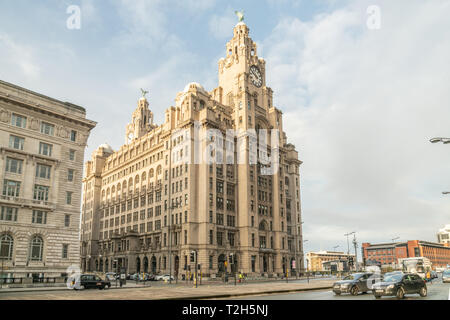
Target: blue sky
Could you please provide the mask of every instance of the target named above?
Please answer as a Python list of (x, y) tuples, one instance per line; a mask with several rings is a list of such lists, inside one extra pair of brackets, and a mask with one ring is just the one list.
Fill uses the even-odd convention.
[[(397, 236), (402, 240), (413, 239), (436, 240), (436, 232), (450, 221), (450, 200), (440, 193), (450, 187), (450, 146), (429, 144), (428, 139), (434, 136), (449, 136), (450, 94), (448, 87), (450, 71), (450, 1), (388, 0), (242, 1), (197, 0), (35, 1), (2, 1), (0, 13), (0, 79), (85, 107), (89, 118), (98, 122), (88, 142), (87, 158), (99, 144), (107, 142), (116, 150), (124, 141), (125, 128), (140, 96), (140, 87), (150, 90), (149, 101), (157, 123), (161, 122), (164, 110), (174, 104), (175, 95), (189, 82), (197, 81), (211, 91), (217, 84), (217, 62), (225, 53), (225, 45), (237, 20), (233, 10), (244, 10), (251, 37), (259, 44), (259, 55), (266, 59), (268, 84), (274, 91), (275, 105), (283, 110), (285, 129), (291, 142), (296, 145), (301, 158), (302, 204), (306, 250), (331, 249), (336, 245), (346, 251), (345, 232), (357, 231), (358, 240), (370, 242), (387, 241)], [(81, 30), (69, 30), (66, 26), (68, 5), (79, 5), (81, 9)], [(367, 7), (377, 5), (381, 11), (381, 28), (373, 31), (367, 27)]]

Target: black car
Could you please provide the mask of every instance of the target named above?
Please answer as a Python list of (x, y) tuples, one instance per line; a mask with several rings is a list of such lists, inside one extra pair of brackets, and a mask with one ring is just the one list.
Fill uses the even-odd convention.
[(334, 283), (333, 288), (333, 292), (337, 295), (344, 293), (349, 293), (356, 296), (361, 292), (366, 293), (371, 291), (372, 285), (380, 278), (379, 274), (373, 273), (355, 273), (347, 276), (343, 279)]
[(106, 287), (110, 288), (111, 284), (109, 280), (102, 280), (99, 276), (88, 274), (81, 274), (79, 277), (79, 283), (77, 280), (76, 286), (75, 284), (73, 288), (76, 290), (80, 288), (88, 289), (92, 288), (105, 289)]
[(374, 285), (372, 291), (374, 295), (377, 300), (383, 296), (395, 296), (399, 299), (403, 299), (406, 294), (420, 294), (421, 298), (427, 296), (427, 287), (425, 282), (419, 275), (410, 273), (397, 273), (393, 274), (383, 276), (383, 281)]

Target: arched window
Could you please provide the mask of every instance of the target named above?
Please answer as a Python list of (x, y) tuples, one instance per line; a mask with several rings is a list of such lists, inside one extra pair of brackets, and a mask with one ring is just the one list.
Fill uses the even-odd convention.
[(266, 229), (266, 225), (265, 221), (262, 221), (259, 225), (259, 230), (261, 231), (265, 231)]
[(30, 244), (30, 260), (33, 261), (42, 261), (43, 253), (43, 241), (41, 237), (39, 236), (34, 236), (31, 241)]
[(151, 178), (155, 177), (154, 176), (154, 169), (152, 169), (154, 168), (150, 169), (149, 176)]
[(3, 259), (10, 260), (12, 259), (13, 249), (13, 238), (10, 236), (6, 234), (5, 234), (0, 237), (0, 258)]
[(146, 172), (143, 172), (142, 175), (141, 180), (144, 181), (146, 180)]
[(157, 168), (157, 175), (161, 175), (162, 173), (162, 168), (160, 164)]

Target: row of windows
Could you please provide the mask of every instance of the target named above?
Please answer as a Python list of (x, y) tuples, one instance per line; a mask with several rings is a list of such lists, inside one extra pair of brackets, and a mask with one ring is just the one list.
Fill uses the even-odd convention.
[[(13, 113), (11, 119), (11, 124), (14, 126), (21, 128), (26, 128), (27, 121), (27, 117), (17, 114)], [(54, 131), (55, 125), (42, 121), (41, 120), (40, 131), (42, 133), (50, 136), (54, 136)], [(77, 133), (77, 131), (73, 130), (71, 130), (70, 135), (70, 140), (74, 142), (76, 141)]]
[[(16, 197), (20, 197), (21, 191), (21, 182), (12, 180), (6, 180), (5, 178), (3, 186), (3, 195), (6, 196)], [(48, 201), (49, 198), (50, 188), (49, 186), (39, 185), (35, 184), (33, 191), (33, 200), (44, 201)], [(69, 191), (66, 191), (66, 204), (71, 206), (72, 202), (72, 198), (73, 192)]]
[[(1, 207), (0, 216), (0, 221), (9, 221), (16, 222), (18, 217), (18, 208), (14, 207), (3, 206)], [(47, 216), (48, 212), (39, 210), (33, 210), (32, 213), (32, 220), (31, 222), (35, 224), (47, 224)], [(70, 216), (69, 214), (65, 214), (64, 226), (66, 227), (70, 227)]]
[[(6, 172), (8, 172), (18, 174), (22, 174), (23, 162), (23, 161), (24, 160), (7, 157), (6, 160)], [(51, 177), (51, 166), (38, 163), (36, 166), (35, 176), (38, 178), (45, 179), (50, 179)], [(67, 181), (72, 182), (74, 181), (74, 169), (68, 169), (67, 172)]]
[[(43, 261), (44, 240), (39, 236), (33, 236), (29, 244), (29, 255), (28, 257), (29, 261)], [(6, 260), (12, 260), (14, 248), (14, 241), (13, 237), (7, 234), (0, 235), (0, 258)], [(64, 260), (68, 258), (69, 244), (62, 244), (62, 252), (61, 256)]]

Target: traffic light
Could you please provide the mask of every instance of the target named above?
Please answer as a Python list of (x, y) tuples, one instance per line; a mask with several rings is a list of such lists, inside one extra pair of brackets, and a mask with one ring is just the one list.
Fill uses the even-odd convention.
[(195, 262), (195, 252), (193, 251), (191, 251), (190, 256), (190, 262)]
[(349, 265), (352, 266), (353, 266), (353, 257), (350, 256), (348, 260)]

